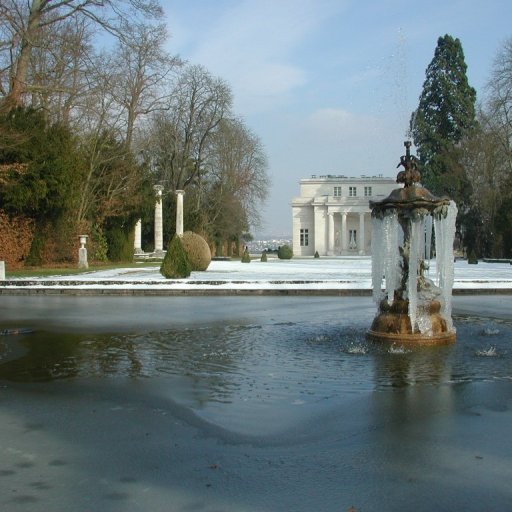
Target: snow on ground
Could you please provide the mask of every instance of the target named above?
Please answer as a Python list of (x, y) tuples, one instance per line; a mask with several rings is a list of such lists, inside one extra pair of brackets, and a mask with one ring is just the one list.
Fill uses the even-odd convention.
[[(84, 273), (77, 275), (54, 276), (30, 279), (30, 285), (23, 286), (44, 287), (117, 288), (125, 288), (198, 289), (271, 289), (371, 289), (371, 257), (340, 257), (338, 258), (298, 259), (287, 260), (271, 259), (266, 263), (255, 259), (249, 264), (238, 261), (212, 261), (206, 272), (193, 272), (189, 279), (168, 280), (161, 275), (158, 267), (124, 268)], [(454, 289), (512, 289), (512, 265), (505, 263), (489, 263), (481, 262), (477, 265), (469, 265), (467, 261), (459, 260), (455, 262), (455, 276)], [(12, 284), (6, 283), (5, 288), (20, 287), (21, 283), (15, 284), (16, 281), (26, 281), (26, 279), (19, 278), (11, 280)], [(430, 278), (435, 279), (435, 261), (431, 261)]]

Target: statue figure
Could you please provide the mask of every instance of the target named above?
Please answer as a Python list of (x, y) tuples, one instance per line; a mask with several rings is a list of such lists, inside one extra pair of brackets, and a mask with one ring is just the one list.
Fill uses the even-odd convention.
[(406, 155), (400, 156), (400, 161), (396, 168), (403, 166), (405, 170), (398, 172), (396, 182), (399, 183), (404, 183), (404, 187), (409, 187), (416, 183), (420, 182), (421, 176), (418, 167), (418, 161), (415, 156), (411, 156), (410, 151), (411, 142), (407, 140), (404, 144), (406, 148)]

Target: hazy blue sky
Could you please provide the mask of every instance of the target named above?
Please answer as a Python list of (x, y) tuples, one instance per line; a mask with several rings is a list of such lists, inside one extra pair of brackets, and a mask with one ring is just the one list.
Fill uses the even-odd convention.
[(512, 2), (508, 0), (244, 0), (163, 0), (171, 36), (168, 49), (194, 64), (202, 64), (213, 74), (227, 80), (234, 94), (235, 111), (261, 139), (268, 156), (272, 188), (265, 210), (265, 225), (255, 234), (291, 234), (291, 198), (298, 195), (300, 178), (315, 174), (374, 175), (395, 176), (411, 112), (417, 107), (427, 67), (433, 56), (438, 37), (447, 34), (460, 38), (464, 50), (470, 82), (482, 100), (496, 53), (502, 42), (512, 36)]

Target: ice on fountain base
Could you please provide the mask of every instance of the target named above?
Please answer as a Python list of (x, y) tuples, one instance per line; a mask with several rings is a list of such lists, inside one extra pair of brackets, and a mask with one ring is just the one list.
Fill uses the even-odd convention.
[(454, 329), (451, 314), (451, 305), (452, 291), (454, 279), (454, 261), (453, 242), (455, 237), (457, 208), (454, 202), (450, 201), (449, 205), (446, 208), (446, 216), (442, 215), (436, 215), (434, 219), (434, 229), (436, 240), (436, 270), (437, 284), (441, 291), (442, 302), (441, 314), (447, 323), (448, 330), (453, 331)]
[(388, 303), (392, 304), (396, 290), (400, 287), (401, 276), (400, 263), (401, 258), (399, 248), (399, 225), (397, 212), (394, 210), (384, 218), (384, 229), (385, 243), (384, 264), (385, 286)]
[(416, 323), (419, 330), (422, 335), (426, 335), (431, 336), (433, 335), (432, 325), (432, 321), (430, 313), (429, 314), (430, 304), (428, 303), (422, 304), (417, 307), (416, 316)]
[[(395, 292), (400, 286), (400, 261), (401, 257), (399, 251), (399, 227), (398, 216), (396, 210), (390, 210), (385, 213), (383, 218), (374, 217), (372, 220), (372, 246), (375, 248), (372, 251), (372, 277), (373, 299), (377, 304), (386, 297), (390, 305), (393, 301)], [(382, 291), (383, 279), (385, 286), (385, 292)]]
[[(425, 248), (424, 238), (425, 228), (424, 216), (419, 215), (411, 218), (409, 228), (410, 232), (409, 245), (409, 263), (407, 287), (407, 294), (409, 301), (409, 315), (412, 333), (414, 333), (416, 328), (418, 312), (418, 279), (420, 272), (420, 266), (423, 259)], [(424, 323), (423, 318), (420, 323)]]
[[(449, 332), (454, 330), (451, 315), (451, 292), (453, 284), (453, 241), (455, 233), (455, 222), (457, 211), (455, 204), (451, 202), (449, 206), (444, 208), (445, 215), (436, 215), (433, 222), (433, 216), (428, 211), (416, 212), (409, 221), (409, 237), (408, 246), (402, 249), (408, 253), (408, 273), (404, 297), (409, 303), (408, 310), (412, 333), (418, 330), (425, 335), (432, 334), (432, 325), (428, 304), (437, 299), (441, 304), (441, 314), (446, 321)], [(377, 304), (385, 298), (391, 305), (396, 291), (400, 288), (402, 276), (400, 247), (403, 243), (403, 236), (396, 209), (388, 209), (381, 218), (375, 216), (372, 220), (372, 245), (380, 250), (372, 250), (372, 273), (373, 299)], [(436, 260), (437, 266), (436, 283), (424, 276), (423, 272), (427, 270), (431, 250), (433, 227), (436, 235)]]

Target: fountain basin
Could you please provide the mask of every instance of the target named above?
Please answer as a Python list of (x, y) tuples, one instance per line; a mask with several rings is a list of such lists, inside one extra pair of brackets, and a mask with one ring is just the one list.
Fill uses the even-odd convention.
[(428, 322), (429, 328), (428, 332), (422, 333), (417, 329), (413, 333), (409, 311), (409, 302), (406, 300), (397, 300), (390, 304), (385, 300), (381, 301), (379, 308), (379, 313), (374, 319), (371, 328), (367, 332), (367, 336), (369, 340), (396, 343), (431, 345), (449, 344), (456, 341), (455, 330), (449, 330), (446, 320), (441, 313), (441, 305), (439, 301), (435, 300), (430, 301), (425, 307), (424, 315), (428, 316)]
[(460, 342), (433, 350), (421, 347), (367, 343), (364, 332), (374, 307), (370, 297), (104, 297), (1, 297), (0, 331), (14, 324), (33, 327), (33, 333), (0, 338), (0, 455), (0, 478), (7, 491), (0, 496), (0, 509), (19, 512), (113, 510), (128, 512), (175, 510), (250, 512), (292, 510), (297, 512), (362, 510), (370, 512), (427, 512), (443, 510), (507, 510), (510, 503), (512, 439), (509, 433), (512, 416), (511, 296), (455, 297), (454, 310), (458, 316), (460, 300), (465, 315), (502, 313), (502, 319), (455, 317)]

